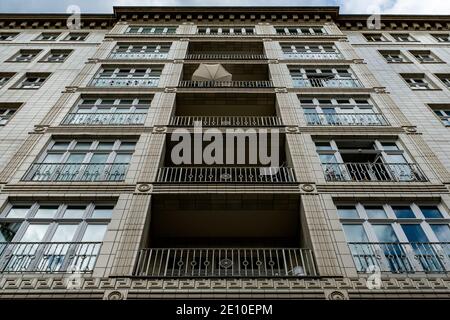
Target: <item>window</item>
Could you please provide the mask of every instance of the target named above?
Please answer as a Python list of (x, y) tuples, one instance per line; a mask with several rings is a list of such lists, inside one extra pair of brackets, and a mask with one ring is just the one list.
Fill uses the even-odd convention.
[(126, 31), (126, 33), (133, 34), (175, 34), (177, 27), (175, 26), (130, 26)]
[(110, 56), (114, 59), (167, 59), (168, 55), (171, 45), (171, 43), (154, 44), (118, 44), (112, 52)]
[(417, 40), (413, 38), (410, 34), (406, 33), (400, 33), (398, 34), (391, 34), (391, 36), (396, 40), (394, 41), (401, 42), (416, 42)]
[(62, 33), (45, 32), (43, 33), (42, 33), (34, 40), (39, 41), (56, 41), (57, 39), (61, 34)]
[(411, 62), (398, 50), (379, 50), (380, 53), (385, 59), (388, 63), (404, 63)]
[(325, 35), (327, 34), (326, 30), (322, 27), (318, 26), (315, 26), (311, 27), (275, 27), (276, 33), (280, 35), (306, 35), (304, 36), (313, 35)]
[(17, 89), (39, 89), (44, 83), (48, 78), (51, 75), (48, 73), (26, 73), (24, 77), (16, 84), (14, 88)]
[(433, 37), (439, 42), (450, 42), (450, 35), (448, 34), (432, 34)]
[(281, 46), (285, 58), (302, 59), (341, 59), (343, 58), (334, 44), (294, 44), (282, 43)]
[(151, 103), (151, 96), (125, 97), (118, 98), (113, 96), (102, 98), (86, 96), (81, 99), (72, 111), (63, 121), (64, 124), (77, 125), (123, 125), (144, 124), (145, 119)]
[(197, 32), (199, 34), (211, 34), (224, 35), (228, 34), (247, 35), (252, 35), (256, 33), (255, 29), (252, 27), (234, 27), (230, 28), (216, 27), (198, 27)]
[(15, 39), (19, 34), (20, 33), (0, 33), (0, 41), (11, 41)]
[(410, 50), (409, 52), (421, 63), (441, 63), (442, 61), (434, 54), (429, 50)]
[(429, 106), (432, 110), (439, 118), (442, 123), (446, 126), (450, 126), (450, 103), (449, 105), (443, 104), (429, 104)]
[(6, 125), (16, 112), (21, 105), (20, 103), (1, 103), (0, 101), (0, 126), (2, 126)]
[(72, 50), (65, 50), (53, 49), (39, 62), (56, 63), (61, 63), (65, 61), (72, 52)]
[(53, 140), (42, 154), (38, 158), (24, 177), (25, 180), (40, 181), (124, 181), (134, 150), (136, 144), (136, 140), (112, 140)]
[(98, 202), (85, 203), (71, 202), (67, 203), (33, 202), (26, 204), (13, 202), (7, 204), (4, 210), (0, 214), (0, 241), (3, 242), (0, 257), (3, 272), (87, 272), (92, 272), (114, 208), (114, 204)]
[[(364, 202), (348, 205), (336, 204), (337, 210), (343, 229), (358, 272), (365, 272), (372, 266), (378, 266), (383, 272), (404, 273), (421, 271), (426, 272), (445, 272), (450, 270), (447, 263), (450, 256), (450, 251), (447, 243), (450, 239), (449, 215), (441, 204), (432, 204), (412, 203), (395, 205), (382, 203), (378, 204), (365, 203)], [(447, 256), (440, 253), (446, 252)]]
[(423, 74), (401, 74), (401, 76), (407, 83), (412, 90), (431, 90), (436, 89), (436, 88), (427, 77)]
[(336, 87), (340, 88), (343, 87), (347, 88), (348, 87), (352, 88), (361, 86), (359, 81), (358, 81), (349, 67), (341, 66), (343, 67), (316, 67), (318, 68), (310, 67), (301, 67), (291, 66), (289, 68), (294, 87)]
[(85, 41), (87, 39), (88, 35), (88, 33), (69, 33), (64, 39), (64, 41)]
[(21, 50), (9, 59), (8, 58), (7, 62), (30, 62), (36, 58), (42, 50), (27, 50), (23, 49)]
[(446, 87), (450, 89), (450, 74), (436, 74), (436, 76)]
[(0, 73), (0, 89), (4, 87), (7, 82), (15, 75), (11, 73)]
[(363, 34), (363, 35), (369, 43), (370, 42), (390, 42), (380, 33), (369, 33), (367, 34)]
[(92, 83), (93, 86), (100, 86), (104, 87), (117, 86), (149, 86), (154, 87), (158, 85), (160, 76), (162, 72), (162, 66), (157, 66), (147, 67), (143, 66), (140, 68), (126, 68), (118, 68), (108, 67), (102, 68), (95, 78)]

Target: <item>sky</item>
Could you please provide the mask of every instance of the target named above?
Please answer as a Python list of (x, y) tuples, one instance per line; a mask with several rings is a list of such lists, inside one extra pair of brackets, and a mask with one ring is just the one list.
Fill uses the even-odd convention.
[(279, 6), (283, 5), (290, 6), (340, 6), (341, 12), (349, 14), (353, 13), (366, 14), (380, 13), (389, 14), (450, 14), (450, 0), (219, 0), (108, 0), (0, 0), (0, 13), (61, 13), (66, 12), (68, 7), (72, 5), (77, 5), (80, 9), (82, 13), (112, 13), (112, 6), (256, 6)]

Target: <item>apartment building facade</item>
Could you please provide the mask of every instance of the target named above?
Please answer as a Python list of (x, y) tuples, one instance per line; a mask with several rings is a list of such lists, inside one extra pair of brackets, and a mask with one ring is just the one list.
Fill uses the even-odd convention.
[[(114, 14), (82, 14), (80, 29), (66, 29), (67, 15), (0, 15), (0, 249), (0, 298), (81, 298), (104, 299), (179, 298), (306, 298), (313, 299), (450, 298), (450, 66), (450, 24), (448, 16), (381, 16), (380, 30), (367, 28), (368, 16), (341, 15), (338, 7), (288, 8), (114, 7)], [(231, 128), (244, 136), (248, 130), (265, 130), (277, 136), (277, 169), (245, 158), (239, 164), (179, 163), (172, 156), (180, 130), (193, 137), (215, 127), (217, 136), (224, 139)], [(199, 80), (193, 75), (204, 65), (219, 66), (232, 75), (232, 80)], [(260, 135), (243, 146), (246, 157), (255, 146), (268, 145)], [(242, 150), (224, 147), (223, 155), (235, 157)], [(184, 156), (195, 160), (198, 149)]]

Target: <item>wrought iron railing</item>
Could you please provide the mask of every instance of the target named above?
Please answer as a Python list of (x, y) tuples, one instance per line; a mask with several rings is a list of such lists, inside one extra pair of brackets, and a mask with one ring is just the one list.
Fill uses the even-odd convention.
[(208, 53), (187, 53), (185, 59), (190, 60), (263, 60), (267, 59), (266, 54), (254, 53), (248, 53), (244, 52), (240, 53), (235, 52), (231, 52), (215, 53), (212, 52)]
[(326, 113), (320, 114), (316, 112), (305, 112), (305, 117), (308, 125), (341, 126), (385, 126), (389, 124), (383, 114), (379, 113)]
[(375, 243), (361, 242), (359, 243), (353, 242), (349, 244), (356, 268), (360, 272), (366, 272), (370, 270), (374, 272), (377, 267), (381, 272), (404, 273), (409, 273), (420, 272), (437, 273), (450, 272), (450, 242), (433, 243), (429, 242), (415, 242), (407, 243), (393, 242)]
[(257, 34), (254, 32), (245, 32), (247, 33), (239, 32), (203, 32), (199, 31), (198, 30), (197, 35), (204, 36), (253, 36)]
[(298, 53), (290, 52), (284, 52), (283, 54), (285, 59), (290, 59), (311, 60), (337, 60), (344, 59), (343, 55), (337, 52), (296, 52)]
[(155, 181), (163, 183), (295, 183), (296, 181), (295, 175), (292, 168), (284, 167), (275, 168), (265, 167), (163, 167), (158, 170), (157, 179)]
[(347, 162), (345, 163), (323, 163), (322, 166), (324, 171), (325, 177), (327, 181), (354, 181), (361, 182), (366, 181), (389, 182), (424, 182), (428, 180), (418, 165), (414, 163), (361, 163)]
[(90, 86), (99, 87), (157, 87), (159, 83), (160, 77), (153, 77), (151, 78), (96, 78), (92, 80)]
[(26, 272), (35, 273), (83, 272), (92, 272), (102, 243), (100, 242), (6, 242), (0, 242), (0, 273), (22, 273)]
[(201, 123), (201, 125), (206, 127), (223, 126), (237, 126), (264, 127), (268, 127), (281, 126), (282, 124), (280, 117), (268, 116), (201, 116), (176, 116), (171, 118), (170, 123), (171, 126), (194, 126), (195, 123)]
[(294, 37), (297, 36), (301, 37), (302, 36), (328, 36), (329, 34), (324, 32), (322, 33), (289, 33), (285, 32), (277, 31), (277, 35)]
[(63, 119), (62, 124), (67, 125), (140, 125), (144, 124), (147, 113), (105, 113), (99, 112), (97, 113), (70, 113)]
[(151, 59), (149, 60), (158, 59), (167, 59), (168, 57), (168, 53), (166, 52), (162, 53), (150, 52), (112, 52), (109, 56), (110, 59), (121, 60), (130, 60)]
[(148, 248), (140, 250), (138, 255), (134, 275), (140, 277), (304, 277), (317, 276), (317, 272), (312, 251), (308, 249), (290, 248), (191, 248), (157, 249)]
[(324, 78), (312, 78), (306, 79), (295, 77), (293, 77), (293, 83), (294, 87), (298, 88), (309, 87), (313, 87), (336, 88), (354, 88), (363, 87), (359, 80), (355, 79), (349, 79), (351, 78), (346, 79)]
[(179, 87), (188, 88), (218, 88), (222, 87), (241, 88), (273, 88), (273, 81), (198, 81), (184, 80), (179, 82)]
[(124, 181), (129, 165), (128, 163), (112, 163), (108, 164), (102, 163), (34, 163), (27, 172), (22, 180), (29, 181), (82, 181), (86, 182), (95, 181)]

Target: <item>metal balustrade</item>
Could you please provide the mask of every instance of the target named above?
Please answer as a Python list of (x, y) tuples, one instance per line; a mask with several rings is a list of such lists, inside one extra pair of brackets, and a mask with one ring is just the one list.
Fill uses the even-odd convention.
[(339, 126), (384, 126), (388, 125), (388, 122), (384, 116), (380, 113), (325, 113), (309, 112), (305, 112), (305, 117), (308, 125)]
[(249, 33), (233, 32), (197, 32), (197, 35), (202, 36), (239, 36), (237, 37), (244, 36), (253, 36), (257, 34), (254, 32)]
[(265, 54), (253, 53), (235, 53), (231, 52), (215, 53), (209, 52), (211, 53), (187, 53), (185, 59), (188, 60), (264, 60), (268, 58)]
[(427, 242), (413, 242), (409, 243), (391, 242), (378, 243), (360, 242), (351, 242), (349, 246), (358, 272), (366, 272), (370, 270), (374, 271), (374, 267), (378, 267), (381, 272), (404, 273), (424, 272), (431, 273), (441, 273), (450, 271), (450, 242), (435, 243)]
[(109, 59), (120, 60), (131, 60), (136, 59), (134, 60), (147, 59), (155, 60), (160, 59), (166, 59), (168, 58), (168, 54), (167, 52), (163, 53), (149, 52), (113, 52), (109, 55)]
[(22, 180), (29, 181), (81, 181), (85, 182), (100, 181), (124, 181), (129, 165), (128, 163), (112, 163), (108, 164), (102, 163), (33, 163)]
[(160, 77), (154, 77), (152, 78), (96, 78), (92, 80), (90, 86), (99, 87), (157, 87), (159, 83)]
[(157, 178), (156, 181), (162, 183), (295, 183), (296, 181), (295, 175), (292, 168), (284, 167), (277, 168), (263, 167), (163, 167), (158, 170)]
[(226, 126), (240, 126), (247, 127), (245, 126), (256, 127), (273, 127), (282, 125), (281, 119), (279, 117), (265, 116), (200, 116), (176, 116), (171, 118), (170, 122), (170, 126), (194, 126), (195, 123), (201, 123), (201, 125), (205, 127)]
[(92, 272), (102, 243), (100, 242), (5, 242), (0, 242), (0, 273), (22, 273), (26, 272), (35, 273), (50, 273), (73, 272)]
[(66, 115), (61, 124), (68, 125), (140, 125), (144, 124), (147, 113), (105, 113), (99, 112), (97, 113), (70, 113)]
[(424, 174), (417, 164), (413, 163), (360, 163), (346, 162), (344, 163), (323, 163), (322, 165), (326, 180), (329, 181), (352, 181), (361, 182), (366, 181), (389, 182), (424, 182), (428, 181)]
[(180, 81), (178, 86), (184, 88), (218, 88), (222, 87), (237, 88), (270, 88), (274, 87), (273, 82), (271, 81), (198, 81), (184, 80)]
[(133, 275), (139, 277), (263, 277), (306, 277), (317, 276), (317, 272), (312, 251), (308, 249), (298, 248), (154, 248), (146, 248), (139, 251), (135, 269)]
[(290, 52), (284, 52), (283, 54), (285, 59), (290, 59), (311, 60), (340, 60), (345, 59), (343, 55), (337, 52), (296, 52), (298, 53)]
[(322, 87), (327, 88), (357, 88), (362, 86), (359, 80), (355, 79), (347, 79), (325, 78), (313, 78), (305, 79), (301, 78), (293, 77), (293, 83), (294, 87), (298, 88), (311, 87), (318, 88)]
[(277, 35), (284, 36), (294, 37), (299, 36), (299, 37), (304, 36), (328, 36), (331, 34), (325, 33), (306, 33), (308, 32), (302, 33), (293, 33), (281, 32), (277, 32)]

